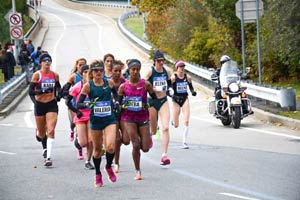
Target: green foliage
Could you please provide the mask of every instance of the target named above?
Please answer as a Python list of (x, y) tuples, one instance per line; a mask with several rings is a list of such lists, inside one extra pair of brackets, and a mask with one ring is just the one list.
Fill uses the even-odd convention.
[[(188, 1), (180, 0), (157, 0), (153, 1), (143, 0), (137, 0), (140, 11), (148, 14), (146, 32), (149, 39), (156, 47), (164, 50), (175, 59), (182, 59), (211, 67), (216, 67), (219, 63), (219, 59), (221, 55), (226, 54), (230, 56), (240, 64), (242, 63), (241, 52), (242, 45), (241, 40), (241, 22), (235, 15), (235, 5), (236, 1), (228, 0), (220, 0), (216, 1), (208, 0), (192, 0)], [(261, 60), (262, 72), (262, 77), (264, 82), (270, 82), (283, 81), (289, 79), (300, 81), (300, 0), (289, 0), (285, 1), (275, 0), (264, 0), (264, 14), (260, 19)], [(244, 25), (245, 33), (245, 42), (246, 66), (253, 66), (251, 76), (254, 80), (258, 80), (256, 24), (252, 23)]]
[(158, 46), (164, 46), (166, 50), (171, 56), (179, 58), (183, 56), (183, 51), (187, 45), (190, 41), (191, 37), (191, 33), (194, 28), (199, 26), (202, 27), (207, 27), (207, 12), (205, 8), (202, 3), (198, 0), (192, 0), (188, 1), (178, 1), (173, 8), (169, 9), (168, 12), (170, 17), (169, 21), (169, 25), (159, 34), (158, 39)]
[[(261, 45), (263, 73), (263, 80), (266, 82), (274, 82), (283, 81), (288, 79), (299, 80), (300, 78), (300, 16), (299, 12), (300, 6), (300, 2), (296, 0), (278, 1), (280, 0), (265, 0), (265, 12), (261, 22)], [(254, 53), (254, 44), (252, 52)]]

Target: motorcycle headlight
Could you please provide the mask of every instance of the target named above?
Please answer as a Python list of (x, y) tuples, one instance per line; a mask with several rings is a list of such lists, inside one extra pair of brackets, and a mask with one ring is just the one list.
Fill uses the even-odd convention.
[(231, 92), (235, 92), (234, 93), (239, 91), (239, 85), (236, 83), (232, 83), (229, 85), (229, 89)]

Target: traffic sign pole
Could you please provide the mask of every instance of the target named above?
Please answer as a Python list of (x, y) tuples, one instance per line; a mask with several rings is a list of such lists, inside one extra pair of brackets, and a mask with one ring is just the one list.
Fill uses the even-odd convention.
[(259, 0), (256, 0), (256, 18), (257, 34), (257, 44), (258, 60), (258, 64), (259, 80), (260, 85), (262, 82), (261, 64), (260, 45), (260, 35), (259, 20)]
[(246, 67), (245, 52), (245, 42), (244, 27), (244, 4), (243, 0), (241, 2), (241, 24), (242, 40), (242, 53), (243, 69), (243, 74), (245, 74), (246, 73), (245, 68), (246, 68), (245, 65)]
[[(13, 51), (15, 52), (13, 52), (16, 62), (18, 59), (18, 48), (19, 44), (18, 43), (18, 39), (14, 39), (14, 46)], [(16, 13), (16, 5), (15, 0), (12, 0), (12, 9), (13, 13)]]

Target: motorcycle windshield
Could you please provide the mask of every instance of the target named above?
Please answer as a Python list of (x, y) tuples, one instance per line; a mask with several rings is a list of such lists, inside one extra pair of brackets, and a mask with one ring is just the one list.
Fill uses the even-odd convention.
[(224, 63), (221, 68), (220, 75), (220, 81), (221, 87), (227, 87), (229, 83), (234, 82), (240, 82), (239, 70), (235, 61), (229, 61), (225, 63)]

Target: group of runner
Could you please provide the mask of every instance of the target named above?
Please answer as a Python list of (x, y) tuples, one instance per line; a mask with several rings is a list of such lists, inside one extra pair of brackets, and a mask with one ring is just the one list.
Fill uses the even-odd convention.
[[(103, 186), (102, 176), (100, 168), (102, 157), (105, 149), (106, 164), (104, 170), (108, 176), (109, 181), (116, 182), (117, 178), (115, 174), (120, 172), (120, 166), (119, 161), (121, 144), (132, 144), (132, 154), (135, 170), (134, 180), (142, 180), (140, 165), (140, 151), (147, 152), (153, 146), (152, 135), (156, 135), (158, 116), (161, 122), (162, 138), (162, 148), (161, 165), (169, 165), (171, 161), (167, 155), (169, 139), (170, 110), (167, 95), (173, 98), (173, 124), (176, 129), (179, 124), (179, 116), (181, 109), (184, 115), (184, 121), (183, 148), (188, 148), (187, 140), (190, 110), (188, 96), (188, 86), (193, 96), (197, 95), (192, 85), (191, 77), (184, 72), (184, 61), (176, 61), (175, 66), (176, 70), (172, 75), (170, 70), (164, 67), (165, 58), (163, 52), (156, 50), (153, 59), (154, 63), (142, 79), (140, 72), (142, 64), (138, 59), (130, 59), (126, 61), (126, 66), (121, 60), (116, 60), (112, 54), (106, 54), (102, 60), (93, 60), (88, 66), (86, 58), (79, 58), (76, 62), (66, 84), (61, 88), (58, 74), (50, 70), (52, 59), (47, 52), (40, 56), (41, 69), (33, 74), (29, 90), (29, 94), (34, 104), (34, 111), (37, 127), (36, 139), (42, 143), (45, 161), (44, 166), (52, 166), (52, 156), (55, 134), (55, 127), (57, 122), (58, 108), (57, 102), (63, 97), (69, 110), (71, 132), (70, 137), (78, 150), (78, 159), (84, 159), (82, 148), (86, 146), (87, 154), (85, 165), (86, 169), (95, 169), (95, 187)], [(114, 160), (114, 169), (111, 167)], [(76, 126), (76, 134), (73, 133)]]

